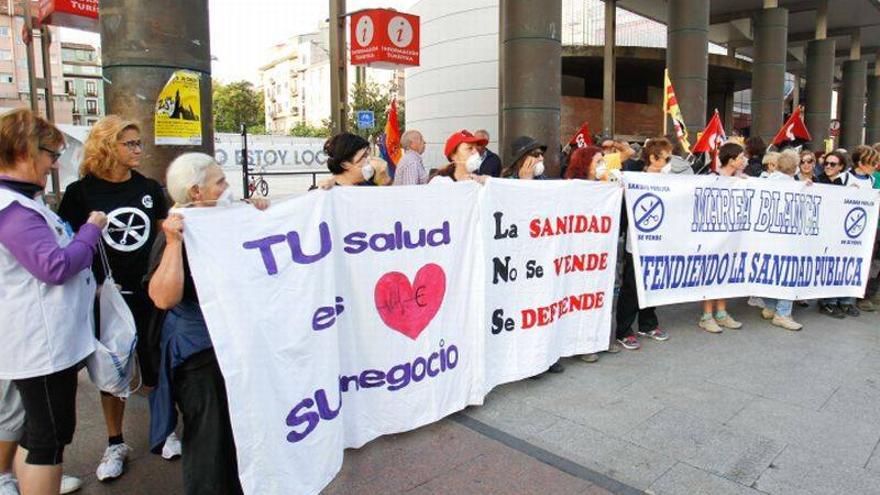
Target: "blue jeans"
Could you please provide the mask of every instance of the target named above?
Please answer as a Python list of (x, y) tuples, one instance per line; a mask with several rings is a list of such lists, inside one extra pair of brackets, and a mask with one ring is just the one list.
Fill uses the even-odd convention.
[(847, 305), (851, 306), (855, 304), (855, 298), (828, 298), (824, 299), (820, 299), (820, 303), (824, 305), (840, 305), (842, 306)]
[(765, 304), (765, 308), (771, 311), (773, 311), (778, 315), (782, 317), (790, 317), (792, 312), (793, 301), (789, 300), (782, 300), (767, 298), (763, 298)]

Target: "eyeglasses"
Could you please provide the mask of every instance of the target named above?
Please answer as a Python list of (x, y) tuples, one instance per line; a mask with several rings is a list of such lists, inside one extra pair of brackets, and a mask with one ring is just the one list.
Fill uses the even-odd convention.
[(53, 150), (49, 148), (43, 146), (39, 146), (39, 149), (49, 154), (52, 159), (53, 164), (57, 162), (64, 153), (64, 147), (59, 151)]
[(827, 167), (831, 167), (840, 166), (841, 164), (840, 162), (836, 161), (827, 161), (826, 159), (825, 166)]
[(528, 155), (535, 158), (544, 156), (544, 152), (542, 150), (538, 149), (531, 151)]
[(123, 142), (120, 143), (127, 147), (129, 151), (133, 151), (136, 149), (143, 149), (143, 144), (141, 140), (131, 140)]
[(801, 162), (802, 163), (812, 164), (815, 163), (815, 159), (805, 158), (807, 159), (802, 159)]

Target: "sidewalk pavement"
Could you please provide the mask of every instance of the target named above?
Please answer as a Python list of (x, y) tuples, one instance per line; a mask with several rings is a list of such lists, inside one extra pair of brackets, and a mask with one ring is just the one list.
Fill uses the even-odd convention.
[[(806, 325), (802, 332), (788, 332), (762, 320), (758, 311), (739, 299), (730, 305), (731, 312), (745, 327), (715, 335), (697, 329), (698, 303), (659, 308), (658, 316), (672, 338), (666, 342), (643, 341), (642, 350), (603, 355), (597, 364), (565, 358), (566, 372), (499, 386), (481, 407), (473, 407), (444, 420), (409, 433), (383, 437), (358, 450), (347, 450), (343, 469), (324, 494), (598, 494), (602, 493), (675, 495), (714, 494), (880, 494), (880, 314), (837, 320), (819, 315), (815, 307), (796, 309), (794, 317)], [(124, 477), (108, 485), (96, 481), (93, 473), (107, 441), (96, 393), (84, 374), (80, 380), (78, 429), (74, 443), (66, 454), (65, 472), (85, 477), (84, 494), (182, 494), (179, 461), (169, 462), (146, 452), (147, 405), (141, 396), (129, 400), (125, 436), (134, 451)]]

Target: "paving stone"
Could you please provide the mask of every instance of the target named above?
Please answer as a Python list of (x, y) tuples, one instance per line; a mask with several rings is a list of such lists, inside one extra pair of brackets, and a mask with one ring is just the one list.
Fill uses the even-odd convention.
[(834, 414), (813, 411), (777, 401), (765, 399), (757, 399), (729, 422), (729, 426), (738, 431), (746, 431), (822, 453), (830, 457), (852, 466), (864, 467), (880, 437), (880, 427), (857, 421), (842, 421)]
[(713, 474), (706, 472), (684, 463), (678, 463), (654, 483), (649, 489), (649, 493), (657, 495), (759, 495), (758, 491)]
[(764, 472), (754, 485), (758, 490), (773, 495), (791, 494), (789, 493), (820, 495), (867, 495), (880, 493), (880, 475), (861, 468), (840, 463), (822, 451), (813, 451), (797, 446), (790, 445), (775, 459), (772, 466)]

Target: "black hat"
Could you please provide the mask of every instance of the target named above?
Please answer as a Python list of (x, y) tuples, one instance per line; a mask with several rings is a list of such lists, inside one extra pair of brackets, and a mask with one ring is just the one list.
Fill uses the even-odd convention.
[(515, 163), (528, 153), (536, 149), (540, 148), (542, 152), (546, 152), (547, 146), (540, 143), (534, 139), (528, 136), (521, 136), (515, 139), (514, 139), (511, 145), (511, 155), (512, 159), (510, 163)]

